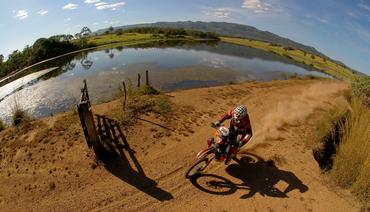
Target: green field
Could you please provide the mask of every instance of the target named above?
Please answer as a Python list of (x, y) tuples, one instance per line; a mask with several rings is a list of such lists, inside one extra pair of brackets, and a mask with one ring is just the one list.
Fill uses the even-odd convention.
[(305, 64), (323, 72), (332, 76), (336, 78), (341, 79), (352, 81), (356, 79), (356, 75), (350, 70), (342, 65), (338, 64), (331, 60), (296, 49), (291, 48), (262, 41), (252, 40), (239, 38), (225, 37), (220, 37), (223, 42), (246, 46), (263, 50), (271, 52), (279, 55), (284, 56), (301, 63)]
[[(167, 37), (161, 34), (157, 35), (155, 35), (147, 33), (144, 34), (140, 33), (123, 33), (121, 34), (107, 34), (95, 36), (93, 36), (86, 38), (87, 40), (87, 44), (91, 46), (100, 46), (114, 44), (132, 45), (152, 42), (157, 41), (183, 40), (186, 41), (208, 41), (213, 39), (204, 39), (190, 36), (176, 37)], [(75, 40), (76, 43), (80, 42), (79, 40)]]
[(149, 34), (148, 34), (126, 33), (128, 34), (123, 34), (119, 35), (115, 34), (108, 34), (96, 36), (88, 37), (87, 40), (89, 44), (92, 44), (98, 46), (115, 43), (134, 43), (138, 41), (147, 41), (158, 40), (161, 38), (155, 38), (150, 34)]

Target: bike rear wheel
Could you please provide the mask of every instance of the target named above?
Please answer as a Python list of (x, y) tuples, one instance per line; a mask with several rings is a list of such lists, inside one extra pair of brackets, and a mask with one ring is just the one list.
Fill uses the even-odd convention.
[(204, 169), (209, 165), (210, 161), (207, 157), (203, 158), (202, 158), (195, 162), (188, 170), (185, 175), (186, 178), (190, 178), (195, 176), (201, 174)]

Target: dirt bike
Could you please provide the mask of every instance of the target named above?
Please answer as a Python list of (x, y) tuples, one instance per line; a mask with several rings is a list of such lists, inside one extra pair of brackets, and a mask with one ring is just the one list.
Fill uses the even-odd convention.
[(223, 126), (216, 126), (212, 122), (211, 127), (216, 129), (215, 136), (207, 139), (207, 148), (197, 153), (197, 160), (193, 164), (188, 170), (185, 175), (186, 178), (190, 178), (197, 175), (201, 174), (215, 158), (218, 161), (222, 162), (224, 161), (227, 165), (231, 160), (233, 154), (236, 154), (239, 148), (239, 143), (233, 127), (227, 128)]

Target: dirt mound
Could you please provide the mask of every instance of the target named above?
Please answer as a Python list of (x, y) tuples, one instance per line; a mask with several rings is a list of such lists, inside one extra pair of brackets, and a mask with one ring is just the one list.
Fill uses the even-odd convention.
[[(75, 113), (68, 113), (37, 121), (21, 127), (7, 129), (0, 133), (0, 209), (6, 211), (51, 211), (91, 210), (120, 211), (192, 211), (196, 210), (235, 211), (329, 211), (349, 211), (358, 210), (359, 205), (347, 192), (328, 185), (312, 155), (311, 149), (307, 147), (315, 127), (315, 122), (321, 113), (334, 105), (337, 100), (343, 98), (341, 92), (348, 87), (345, 83), (334, 81), (306, 80), (281, 81), (252, 83), (181, 91), (167, 94), (177, 108), (170, 121), (154, 114), (144, 114), (133, 128), (122, 129), (123, 134), (121, 138), (125, 145), (116, 145), (118, 158), (111, 158), (101, 161), (95, 160), (94, 155), (87, 147)], [(211, 164), (206, 174), (190, 181), (184, 178), (184, 173), (193, 160), (197, 151), (205, 147), (205, 141), (208, 136), (213, 134), (213, 129), (208, 127), (210, 122), (218, 119), (221, 114), (241, 103), (248, 105), (255, 135), (238, 156), (240, 161), (234, 161), (228, 166), (218, 163)], [(119, 106), (118, 101), (93, 107), (95, 113), (108, 115)]]

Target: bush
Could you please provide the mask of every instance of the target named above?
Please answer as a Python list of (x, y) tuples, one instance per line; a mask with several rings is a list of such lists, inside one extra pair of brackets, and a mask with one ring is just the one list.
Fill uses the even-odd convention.
[(29, 122), (31, 119), (29, 115), (24, 111), (20, 109), (15, 109), (13, 113), (13, 119), (12, 121), (14, 126), (16, 126), (22, 123)]
[(362, 103), (362, 101), (355, 97), (351, 101), (351, 106), (349, 115), (346, 118), (345, 124), (342, 128), (342, 136), (338, 151), (336, 155), (334, 165), (331, 174), (336, 183), (344, 187), (351, 188), (354, 193), (362, 199), (369, 202), (370, 194), (370, 183), (369, 179), (370, 167), (370, 148), (366, 148), (370, 146), (370, 109)]
[(292, 47), (284, 47), (282, 48), (286, 51), (289, 51), (296, 50)]
[[(344, 93), (345, 96), (350, 96), (345, 104), (341, 104), (334, 108), (324, 117), (317, 127), (316, 136), (317, 141), (320, 142), (319, 148), (314, 150), (314, 155), (321, 168), (330, 169), (330, 176), (334, 183), (345, 188), (349, 188), (358, 197), (365, 202), (365, 208), (370, 206), (370, 154), (370, 148), (366, 148), (370, 145), (370, 108), (364, 104), (362, 99), (355, 94), (364, 94), (361, 92), (352, 90), (350, 94)], [(361, 88), (366, 87), (355, 85)], [(366, 86), (366, 83), (361, 84)]]
[(363, 77), (358, 79), (352, 83), (352, 88), (353, 96), (358, 97), (363, 103), (369, 107), (370, 107), (370, 77), (366, 76), (368, 77)]
[(0, 131), (4, 130), (6, 127), (5, 123), (0, 119)]
[(146, 85), (140, 88), (140, 93), (143, 95), (155, 95), (160, 93), (160, 92), (151, 86)]
[(120, 119), (121, 124), (126, 125), (131, 125), (135, 124), (137, 120), (141, 115), (145, 113), (150, 112), (162, 115), (166, 117), (170, 115), (172, 110), (172, 106), (170, 101), (168, 97), (163, 95), (149, 96), (151, 95), (137, 95), (135, 96), (129, 96), (126, 105), (125, 109)]

